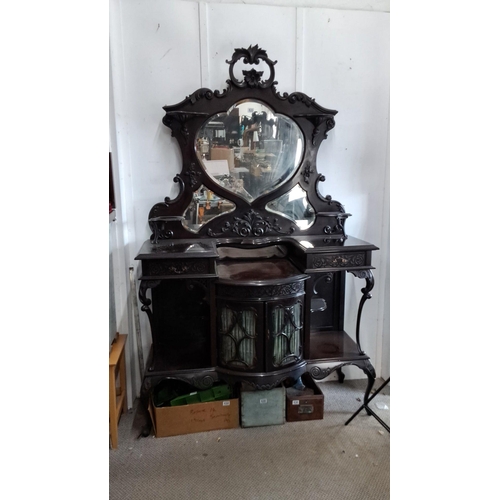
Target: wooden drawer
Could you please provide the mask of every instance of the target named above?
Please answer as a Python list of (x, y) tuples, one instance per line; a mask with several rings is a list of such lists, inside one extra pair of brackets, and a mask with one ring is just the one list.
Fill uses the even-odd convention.
[(215, 276), (215, 267), (213, 259), (158, 259), (142, 260), (142, 271), (143, 277), (172, 277), (192, 275), (207, 276)]
[(353, 268), (370, 266), (370, 258), (365, 251), (355, 251), (357, 252), (341, 253), (327, 253), (309, 254), (307, 257), (307, 268), (315, 270), (320, 269)]
[(302, 375), (302, 380), (307, 389), (312, 389), (314, 394), (301, 395), (297, 395), (292, 387), (286, 390), (286, 421), (289, 422), (323, 419), (324, 411), (324, 396), (321, 390), (309, 374), (307, 372)]

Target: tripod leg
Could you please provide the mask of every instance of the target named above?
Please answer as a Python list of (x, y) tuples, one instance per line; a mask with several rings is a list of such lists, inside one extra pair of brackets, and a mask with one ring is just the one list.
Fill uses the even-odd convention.
[[(370, 415), (377, 419), (378, 422), (390, 433), (390, 429), (385, 422), (382, 421), (379, 416), (368, 407), (368, 405), (380, 392), (390, 381), (390, 376), (369, 398), (365, 400), (365, 401), (360, 407), (348, 420), (344, 425), (348, 425), (361, 411), (364, 408), (368, 415)], [(370, 391), (373, 384), (373, 382), (369, 387)], [(366, 393), (365, 396), (366, 399)]]

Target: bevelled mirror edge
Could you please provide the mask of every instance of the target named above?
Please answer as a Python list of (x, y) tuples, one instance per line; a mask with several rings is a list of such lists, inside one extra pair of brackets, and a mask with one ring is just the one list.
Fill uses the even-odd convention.
[(292, 118), (275, 112), (267, 103), (258, 100), (244, 99), (235, 103), (224, 113), (218, 113), (207, 119), (196, 133), (195, 142), (195, 149), (198, 160), (209, 177), (224, 188), (228, 188), (238, 196), (252, 204), (255, 200), (278, 189), (295, 174), (303, 159), (305, 148), (305, 140), (302, 130)]

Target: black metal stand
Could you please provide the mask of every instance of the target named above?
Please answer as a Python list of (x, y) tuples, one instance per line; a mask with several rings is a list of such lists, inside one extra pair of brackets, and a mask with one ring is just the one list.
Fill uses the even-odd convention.
[(370, 397), (366, 402), (362, 404), (360, 408), (353, 414), (345, 424), (348, 425), (361, 411), (364, 408), (368, 414), (372, 416), (390, 433), (390, 428), (368, 405), (379, 393), (390, 381), (390, 376)]

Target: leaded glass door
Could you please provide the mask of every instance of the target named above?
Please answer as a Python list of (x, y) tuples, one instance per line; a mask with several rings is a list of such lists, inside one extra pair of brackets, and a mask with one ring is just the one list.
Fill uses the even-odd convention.
[(230, 369), (252, 372), (263, 371), (263, 304), (258, 302), (245, 303), (229, 301), (218, 301), (217, 313), (217, 332), (219, 364)]
[(303, 352), (302, 348), (303, 342), (303, 323), (304, 313), (303, 296), (295, 298), (266, 303), (266, 316), (267, 320), (266, 333), (266, 371), (274, 371), (301, 360), (303, 356)]

